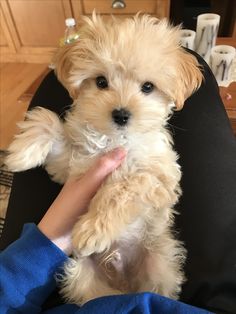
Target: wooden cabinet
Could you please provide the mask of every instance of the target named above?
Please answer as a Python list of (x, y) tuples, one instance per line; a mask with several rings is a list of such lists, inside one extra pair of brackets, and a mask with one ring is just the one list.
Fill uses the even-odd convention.
[(229, 119), (234, 133), (236, 137), (236, 82), (232, 82), (227, 88), (225, 87), (220, 87), (220, 94), (223, 102)]
[(170, 0), (123, 0), (124, 8), (112, 8), (112, 3), (114, 7), (114, 1), (106, 0), (13, 0), (0, 0), (1, 27), (0, 30), (0, 44), (1, 62), (34, 62), (39, 63), (50, 62), (53, 52), (58, 45), (60, 38), (64, 36), (65, 24), (64, 22), (66, 18), (73, 17), (78, 21), (82, 15), (91, 15), (94, 9), (99, 13), (103, 15), (117, 15), (121, 17), (132, 15), (140, 11), (154, 15), (160, 18), (169, 17)]
[[(76, 0), (72, 0), (72, 6), (76, 5), (76, 1), (81, 3), (81, 8), (82, 14), (88, 15), (92, 13), (95, 8), (98, 13), (102, 14), (125, 15), (131, 15), (136, 13), (140, 11), (155, 15), (161, 17), (169, 15), (169, 8), (168, 1), (164, 0), (159, 1), (153, 0), (131, 0), (115, 1), (102, 0), (98, 1), (94, 0), (82, 0), (80, 1)], [(118, 5), (118, 2), (123, 2), (123, 8)]]
[(14, 43), (10, 33), (10, 31), (1, 7), (0, 5), (0, 47), (1, 51), (0, 52), (3, 54), (15, 53), (16, 51)]
[[(1, 28), (1, 40), (3, 37), (3, 43), (1, 43), (1, 61), (26, 62), (48, 62), (50, 59), (53, 51), (58, 44), (60, 37), (62, 37), (64, 33), (64, 22), (65, 18), (72, 16), (72, 10), (69, 2), (62, 0), (9, 0), (1, 0), (0, 3), (1, 15), (3, 16)], [(11, 49), (6, 49), (6, 47)]]
[[(220, 94), (226, 110), (228, 116), (235, 135), (236, 135), (236, 82), (234, 81), (227, 87), (220, 87)], [(220, 37), (222, 38), (217, 38), (216, 44), (219, 45), (228, 45), (232, 46), (236, 49), (236, 37)]]

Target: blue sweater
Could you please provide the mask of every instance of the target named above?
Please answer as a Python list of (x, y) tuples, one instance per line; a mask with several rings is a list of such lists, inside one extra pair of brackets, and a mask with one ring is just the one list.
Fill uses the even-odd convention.
[(162, 314), (174, 313), (185, 314), (190, 313), (197, 314), (211, 313), (201, 309), (151, 293), (144, 293), (127, 295), (103, 297), (87, 302), (84, 306), (80, 307), (72, 304), (67, 304), (42, 312), (41, 307), (44, 302), (57, 285), (54, 279), (54, 274), (59, 272), (67, 258), (65, 254), (51, 242), (48, 238), (44, 236), (34, 224), (26, 224), (21, 237), (0, 254), (0, 314), (20, 313), (29, 314), (39, 313), (56, 314), (62, 313), (95, 314), (110, 314), (114, 313), (118, 314), (131, 313), (147, 314), (148, 313)]

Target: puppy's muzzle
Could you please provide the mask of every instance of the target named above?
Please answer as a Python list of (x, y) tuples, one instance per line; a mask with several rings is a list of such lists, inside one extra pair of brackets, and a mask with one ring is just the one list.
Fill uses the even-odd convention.
[(131, 113), (127, 110), (122, 108), (120, 109), (116, 109), (112, 111), (112, 118), (114, 122), (120, 126), (123, 126), (127, 124), (129, 119), (130, 119), (131, 115)]

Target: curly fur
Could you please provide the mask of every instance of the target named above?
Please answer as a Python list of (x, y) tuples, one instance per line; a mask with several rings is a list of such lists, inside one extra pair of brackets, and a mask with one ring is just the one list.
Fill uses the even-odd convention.
[[(81, 304), (99, 296), (139, 291), (153, 291), (172, 298), (177, 298), (184, 280), (182, 268), (186, 253), (182, 243), (176, 239), (172, 229), (175, 211), (174, 207), (181, 193), (179, 184), (181, 173), (176, 154), (173, 149), (171, 137), (166, 127), (174, 108), (181, 109), (186, 98), (190, 96), (201, 84), (202, 76), (195, 58), (179, 46), (179, 28), (170, 26), (166, 20), (161, 21), (146, 15), (120, 21), (113, 18), (105, 23), (102, 18), (94, 14), (91, 20), (85, 16), (79, 42), (61, 48), (55, 56), (56, 74), (70, 93), (74, 101), (71, 110), (67, 112), (66, 118), (63, 123), (57, 115), (43, 108), (36, 108), (27, 114), (27, 119), (20, 124), (21, 132), (10, 145), (7, 163), (11, 170), (20, 171), (43, 164), (54, 181), (62, 183), (70, 176), (81, 177), (99, 155), (118, 146), (123, 146), (127, 151), (127, 158), (120, 167), (109, 176), (90, 203), (88, 212), (79, 218), (73, 230), (74, 257), (65, 265), (64, 277), (60, 278), (63, 295), (71, 302)], [(122, 107), (128, 109), (132, 114), (127, 126), (119, 127), (112, 121), (111, 112)], [(102, 75), (108, 79), (109, 87), (105, 90), (101, 90), (96, 87), (95, 78)], [(143, 94), (139, 88), (146, 81), (152, 82), (156, 88), (149, 94)]]

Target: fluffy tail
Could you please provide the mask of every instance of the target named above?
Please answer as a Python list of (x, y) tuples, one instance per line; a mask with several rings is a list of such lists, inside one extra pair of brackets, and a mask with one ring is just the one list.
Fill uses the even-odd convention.
[(13, 141), (10, 145), (8, 149), (8, 154), (6, 158), (5, 163), (10, 170), (15, 172), (22, 171), (42, 165), (52, 149), (55, 142), (63, 140), (63, 125), (58, 116), (53, 112), (49, 110), (45, 109), (41, 107), (37, 107), (26, 114), (26, 118), (25, 121), (19, 123), (20, 133), (14, 137)]

